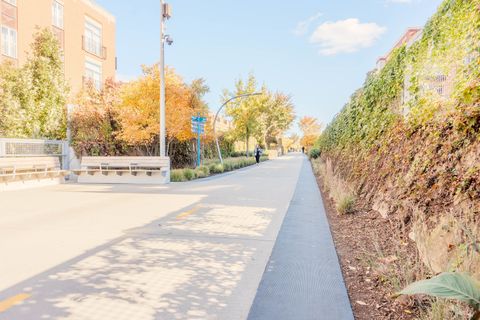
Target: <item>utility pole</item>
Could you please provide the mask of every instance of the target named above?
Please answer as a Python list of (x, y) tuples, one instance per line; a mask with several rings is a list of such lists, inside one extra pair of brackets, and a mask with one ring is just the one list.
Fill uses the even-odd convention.
[[(200, 125), (201, 127), (200, 121), (197, 125), (198, 129), (197, 127), (197, 166), (198, 168), (201, 164), (201, 130)], [(200, 113), (198, 113), (197, 116), (197, 118), (200, 118)]]
[(160, 0), (160, 59), (159, 63), (160, 81), (160, 112), (159, 116), (160, 120), (160, 132), (159, 136), (160, 148), (159, 154), (161, 158), (166, 156), (166, 136), (165, 113), (165, 63), (164, 54), (165, 42), (170, 46), (173, 42), (169, 35), (165, 35), (165, 23), (171, 16), (171, 9), (170, 5), (165, 3), (164, 0)]

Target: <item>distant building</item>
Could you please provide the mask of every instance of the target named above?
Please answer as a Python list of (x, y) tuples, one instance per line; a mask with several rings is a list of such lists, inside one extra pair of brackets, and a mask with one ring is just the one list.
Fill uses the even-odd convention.
[(383, 68), (390, 58), (394, 50), (404, 45), (408, 47), (409, 47), (419, 39), (421, 38), (422, 32), (422, 28), (414, 27), (416, 28), (408, 28), (407, 30), (397, 42), (393, 47), (386, 55), (379, 58), (378, 58), (376, 66), (377, 66), (377, 70), (381, 70)]
[(115, 32), (115, 17), (91, 0), (0, 0), (1, 9), (1, 21), (0, 62), (11, 60), (15, 65), (20, 66), (25, 63), (33, 41), (33, 36), (38, 27), (43, 28), (47, 27), (51, 29), (58, 39), (62, 49), (66, 79), (72, 87), (72, 93), (78, 92), (86, 80), (90, 79), (99, 90), (107, 78), (114, 78), (116, 69)]
[[(216, 123), (215, 128), (217, 133), (224, 133), (232, 129), (233, 127), (232, 121), (223, 116), (219, 115), (216, 120)], [(210, 116), (212, 123), (214, 122), (215, 116), (216, 115), (212, 114)]]

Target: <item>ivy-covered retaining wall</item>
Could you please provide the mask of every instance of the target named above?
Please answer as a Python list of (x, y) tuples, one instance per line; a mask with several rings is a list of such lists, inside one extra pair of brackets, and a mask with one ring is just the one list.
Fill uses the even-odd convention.
[[(413, 44), (395, 50), (383, 69), (371, 72), (362, 87), (353, 94), (349, 102), (327, 127), (315, 145), (320, 151), (319, 163), (329, 163), (330, 175), (345, 182), (361, 207), (378, 211), (387, 221), (398, 225), (398, 234), (391, 236), (392, 241), (411, 244), (416, 250), (400, 250), (399, 256), (419, 255), (429, 273), (461, 270), (473, 273), (480, 279), (480, 179), (480, 0), (445, 0), (424, 28), (421, 38)], [(393, 292), (412, 280), (411, 275), (397, 274), (400, 281), (388, 284)], [(450, 313), (451, 320), (461, 316)], [(399, 268), (394, 271), (401, 273), (405, 268)], [(416, 260), (404, 258), (400, 262)], [(425, 274), (412, 275), (422, 278)]]

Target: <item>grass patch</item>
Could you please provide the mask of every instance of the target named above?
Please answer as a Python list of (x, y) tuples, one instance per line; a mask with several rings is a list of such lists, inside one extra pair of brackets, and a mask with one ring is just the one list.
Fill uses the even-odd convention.
[(185, 168), (187, 169), (182, 169), (185, 171), (183, 172), (186, 179), (187, 180), (192, 180), (196, 178), (196, 175), (194, 170), (189, 168)]
[(346, 214), (350, 214), (354, 212), (354, 209), (356, 200), (355, 196), (351, 195), (346, 195), (338, 202), (337, 207), (337, 211), (342, 215)]
[(184, 175), (184, 169), (173, 169), (175, 170), (171, 170), (170, 175), (170, 180), (173, 182), (180, 182), (187, 181), (187, 180)]

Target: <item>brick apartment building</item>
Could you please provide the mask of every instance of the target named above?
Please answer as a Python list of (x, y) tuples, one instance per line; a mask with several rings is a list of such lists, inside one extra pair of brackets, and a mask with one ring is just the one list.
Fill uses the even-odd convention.
[(116, 63), (115, 38), (115, 17), (91, 0), (0, 0), (1, 9), (0, 56), (0, 62), (9, 60), (19, 67), (25, 62), (33, 40), (33, 36), (38, 27), (42, 28), (49, 27), (57, 37), (63, 52), (65, 76), (72, 89), (72, 93), (78, 92), (86, 79), (91, 79), (97, 88), (100, 88), (106, 79), (115, 77)]

